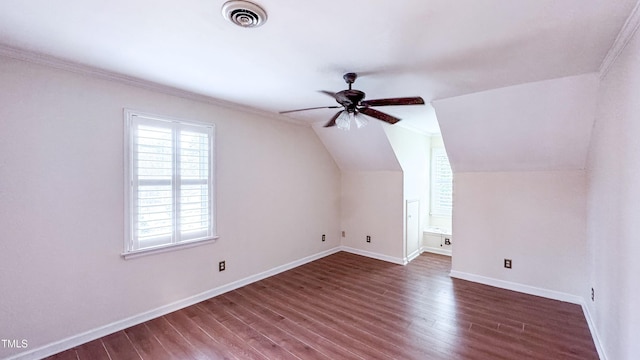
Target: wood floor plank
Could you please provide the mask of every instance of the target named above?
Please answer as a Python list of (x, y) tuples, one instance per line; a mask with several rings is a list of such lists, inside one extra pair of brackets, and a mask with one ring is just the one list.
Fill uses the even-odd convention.
[[(170, 360), (178, 358), (186, 360), (192, 359), (195, 360), (203, 360), (207, 358), (200, 350), (191, 344), (163, 317), (160, 317), (144, 323), (152, 334), (153, 333), (159, 342), (169, 355)], [(153, 356), (149, 359), (155, 359)]]
[(103, 343), (111, 359), (134, 360), (140, 360), (142, 359), (128, 337), (124, 331), (121, 331), (108, 335), (102, 338)]
[(215, 311), (224, 310), (245, 324), (249, 325), (258, 332), (294, 356), (301, 359), (329, 359), (329, 358), (308, 344), (301, 341), (296, 337), (283, 331), (278, 327), (271, 323), (265, 321), (261, 318), (237, 305), (234, 301), (230, 300), (224, 296), (208, 300), (202, 304)]
[(130, 340), (140, 356), (144, 359), (171, 359), (170, 355), (164, 348), (151, 330), (143, 323), (124, 330)]
[[(268, 358), (273, 359), (300, 359), (282, 347), (270, 338), (265, 336), (253, 327), (227, 312), (222, 308), (220, 308), (211, 313), (221, 324), (227, 328), (237, 336), (246, 344), (259, 351)], [(203, 312), (207, 312), (208, 308), (205, 303), (201, 303), (196, 306)]]
[(202, 310), (196, 305), (183, 309), (183, 310), (191, 319), (199, 327), (206, 332), (209, 337), (214, 338), (224, 345), (228, 351), (232, 353), (236, 358), (243, 359), (269, 359), (264, 354), (246, 342), (239, 336), (219, 322), (217, 318)]
[(49, 357), (49, 359), (54, 360), (76, 360), (78, 359), (76, 351), (74, 349), (70, 349), (65, 351), (64, 351)]
[(249, 312), (255, 315), (255, 316), (285, 332), (291, 336), (299, 339), (306, 344), (310, 344), (320, 352), (331, 359), (366, 359), (358, 355), (344, 347), (322, 336), (306, 327), (302, 326), (279, 314), (278, 314), (264, 306), (264, 304), (258, 303), (251, 299), (247, 299), (243, 297), (236, 292), (231, 292), (223, 295), (226, 298), (236, 302), (243, 310), (243, 312)]
[(109, 356), (103, 344), (101, 339), (96, 339), (98, 340), (91, 341), (75, 348), (79, 360), (110, 360)]
[(442, 255), (422, 254), (406, 267), (344, 252), (340, 252), (232, 291), (214, 298), (55, 355), (52, 359), (228, 359), (232, 360), (259, 359), (438, 359), (446, 360), (525, 359), (539, 360), (556, 359), (578, 360), (598, 359), (597, 352), (580, 306), (450, 278), (451, 259)]
[(375, 347), (357, 338), (352, 337), (349, 332), (325, 322), (322, 318), (311, 313), (307, 313), (302, 309), (297, 309), (285, 301), (271, 297), (264, 296), (260, 289), (255, 287), (246, 287), (233, 291), (245, 297), (247, 302), (258, 301), (269, 309), (281, 315), (295, 323), (308, 329), (325, 338), (329, 339), (359, 356), (368, 359), (393, 359), (393, 357), (384, 353), (381, 348)]
[(208, 359), (219, 360), (241, 360), (235, 357), (230, 349), (216, 339), (209, 336), (192, 321), (189, 318), (184, 311), (177, 311), (164, 316), (171, 325), (195, 347), (199, 349)]
[[(270, 291), (271, 295), (283, 300), (287, 298), (291, 298), (298, 297), (299, 301), (298, 307), (304, 310), (305, 313), (312, 313), (321, 318), (326, 322), (355, 338), (377, 348), (392, 357), (409, 358), (428, 358), (434, 354), (430, 352), (428, 348), (420, 348), (414, 343), (409, 342), (406, 337), (396, 333), (389, 333), (381, 334), (378, 327), (370, 319), (358, 317), (349, 311), (357, 307), (357, 304), (342, 304), (338, 306), (329, 305), (310, 296), (305, 295), (301, 290), (286, 286), (286, 281), (279, 282), (271, 278), (264, 280), (271, 288), (266, 291)], [(344, 311), (347, 306), (352, 306)]]

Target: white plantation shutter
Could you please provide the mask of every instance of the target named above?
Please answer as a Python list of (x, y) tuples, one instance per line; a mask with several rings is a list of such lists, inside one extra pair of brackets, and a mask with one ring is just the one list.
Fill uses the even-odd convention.
[(209, 140), (210, 136), (206, 133), (185, 130), (180, 132), (178, 150), (179, 156), (178, 167), (178, 173), (180, 177), (179, 196), (179, 205), (178, 228), (181, 239), (190, 239), (206, 237), (211, 235), (211, 215), (210, 204), (211, 184), (209, 177)]
[(163, 119), (127, 111), (127, 123), (129, 152), (128, 183), (128, 237), (125, 249), (125, 253), (215, 238), (214, 227), (213, 188), (213, 149), (214, 139), (213, 126)]
[(447, 155), (444, 148), (432, 148), (431, 171), (431, 215), (451, 216), (452, 212), (452, 201), (453, 179), (453, 175)]

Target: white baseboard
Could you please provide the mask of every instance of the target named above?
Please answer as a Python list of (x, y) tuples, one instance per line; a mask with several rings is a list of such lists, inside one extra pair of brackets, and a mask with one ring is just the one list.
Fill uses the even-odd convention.
[(512, 282), (482, 276), (453, 270), (449, 273), (451, 277), (483, 284), (509, 290), (542, 297), (581, 305), (583, 301), (582, 297), (561, 292)]
[(605, 352), (601, 342), (600, 337), (592, 317), (587, 304), (584, 298), (582, 298), (581, 306), (592, 336), (600, 360), (606, 360), (608, 359)]
[(422, 253), (421, 249), (420, 249), (415, 250), (415, 251), (408, 255), (404, 262), (407, 264), (416, 258)]
[(451, 257), (452, 255), (452, 251), (450, 250), (446, 250), (438, 248), (429, 247), (423, 246), (420, 251), (421, 253), (424, 252), (434, 253), (436, 254), (443, 255)]
[(451, 277), (483, 284), (496, 287), (528, 294), (552, 299), (576, 304), (581, 306), (599, 356), (600, 360), (608, 360), (603, 347), (596, 327), (584, 298), (582, 297), (561, 292), (521, 284), (482, 276), (463, 272), (451, 270), (450, 275)]
[(359, 255), (376, 259), (397, 264), (402, 265), (406, 265), (405, 259), (386, 255), (359, 249), (346, 246), (340, 246), (339, 250)]
[(283, 265), (271, 269), (204, 292), (160, 307), (137, 315), (108, 324), (32, 350), (14, 355), (5, 360), (24, 360), (39, 359), (53, 355), (57, 353), (127, 328), (136, 325), (181, 309), (252, 283), (269, 277), (341, 251), (341, 247), (336, 247)]

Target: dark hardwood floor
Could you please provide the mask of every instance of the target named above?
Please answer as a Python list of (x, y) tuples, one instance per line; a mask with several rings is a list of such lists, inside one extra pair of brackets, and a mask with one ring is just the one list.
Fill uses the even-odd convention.
[(405, 267), (341, 252), (145, 323), (115, 333), (53, 356), (48, 359), (344, 359), (598, 359), (597, 353), (580, 306), (449, 278), (450, 257), (425, 253)]

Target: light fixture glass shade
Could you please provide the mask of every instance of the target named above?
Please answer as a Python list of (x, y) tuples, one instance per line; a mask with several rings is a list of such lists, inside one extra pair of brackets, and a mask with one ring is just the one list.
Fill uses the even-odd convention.
[(339, 116), (336, 120), (336, 125), (338, 129), (345, 130), (345, 131), (350, 130), (351, 117), (349, 112), (345, 110)]
[(344, 110), (338, 117), (335, 122), (338, 128), (345, 131), (350, 130), (352, 121), (353, 121), (358, 129), (363, 127), (368, 124), (368, 119), (361, 115), (359, 115), (355, 112), (351, 112)]
[(355, 115), (354, 113), (354, 121), (358, 129), (359, 129), (367, 125), (368, 124), (368, 120), (365, 116), (361, 115)]

